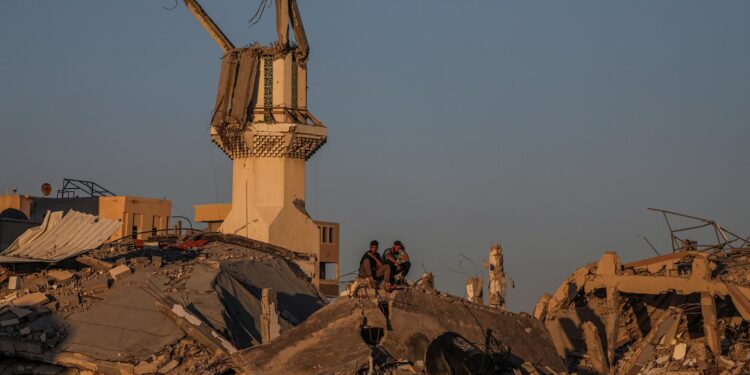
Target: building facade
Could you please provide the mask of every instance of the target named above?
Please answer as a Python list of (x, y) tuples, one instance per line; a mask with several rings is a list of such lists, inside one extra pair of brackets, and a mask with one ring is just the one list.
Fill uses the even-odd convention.
[[(26, 228), (40, 224), (48, 211), (65, 211), (74, 210), (110, 219), (121, 220), (123, 224), (120, 230), (112, 236), (110, 240), (133, 236), (138, 239), (147, 239), (160, 233), (164, 234), (169, 228), (169, 220), (171, 213), (171, 200), (132, 196), (112, 196), (56, 198), (38, 197), (23, 195), (0, 195), (0, 218), (5, 223), (10, 223), (13, 219), (15, 224), (0, 224), (0, 229), (3, 233), (2, 243), (9, 246), (8, 238), (13, 237), (13, 240), (24, 231), (19, 228)], [(24, 222), (30, 225), (22, 225), (17, 222)]]

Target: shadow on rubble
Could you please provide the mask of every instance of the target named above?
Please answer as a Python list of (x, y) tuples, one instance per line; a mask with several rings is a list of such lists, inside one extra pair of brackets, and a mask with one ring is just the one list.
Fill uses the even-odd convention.
[(261, 302), (264, 287), (275, 290), (280, 327), (283, 331), (306, 320), (315, 312), (327, 304), (317, 293), (316, 289), (305, 280), (295, 277), (293, 271), (283, 259), (275, 258), (272, 259), (256, 259), (252, 261), (230, 262), (222, 263), (219, 272), (211, 283), (212, 289), (215, 290), (223, 308), (220, 314), (223, 320), (227, 337), (237, 348), (242, 349), (263, 343), (260, 326), (261, 316)]

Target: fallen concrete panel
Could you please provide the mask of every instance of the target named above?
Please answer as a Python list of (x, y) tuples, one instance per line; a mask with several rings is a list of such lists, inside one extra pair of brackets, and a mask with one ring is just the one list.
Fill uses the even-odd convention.
[(270, 343), (240, 351), (232, 357), (238, 357), (237, 361), (245, 363), (245, 372), (255, 374), (319, 374), (352, 373), (366, 364), (372, 351), (361, 336), (361, 327), (366, 324), (366, 315), (382, 315), (375, 305), (367, 301), (352, 299), (342, 299), (319, 310), (304, 322), (282, 334)]
[(159, 311), (152, 296), (137, 286), (124, 285), (119, 287), (114, 287), (112, 294), (102, 301), (94, 305), (90, 310), (69, 315), (62, 322), (69, 326), (68, 334), (58, 347), (60, 352), (83, 353), (97, 359), (111, 361), (135, 360), (159, 351), (165, 346), (182, 338), (184, 334), (182, 330)]

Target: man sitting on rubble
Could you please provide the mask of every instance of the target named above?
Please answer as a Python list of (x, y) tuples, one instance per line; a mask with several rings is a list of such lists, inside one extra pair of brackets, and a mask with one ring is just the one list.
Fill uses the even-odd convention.
[(360, 263), (359, 276), (369, 281), (372, 287), (376, 282), (385, 281), (385, 287), (388, 288), (390, 287), (389, 283), (391, 278), (390, 273), (390, 268), (384, 264), (378, 252), (379, 242), (373, 239), (370, 244), (369, 250), (361, 257)]
[(389, 281), (404, 285), (406, 276), (408, 273), (411, 265), (409, 257), (401, 241), (395, 241), (392, 247), (385, 250), (384, 255), (385, 260), (390, 270), (392, 280)]

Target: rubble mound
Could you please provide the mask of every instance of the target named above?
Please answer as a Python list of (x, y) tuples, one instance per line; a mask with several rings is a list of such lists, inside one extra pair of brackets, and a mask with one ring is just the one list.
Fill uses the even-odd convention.
[[(488, 374), (521, 373), (555, 374), (565, 372), (565, 366), (558, 356), (544, 326), (527, 314), (516, 314), (485, 306), (429, 289), (408, 286), (387, 293), (379, 289), (363, 287), (314, 313), (309, 319), (284, 333), (270, 343), (240, 351), (235, 354), (236, 362), (243, 362), (247, 373), (258, 374), (364, 374), (417, 373), (438, 374), (428, 369), (451, 369), (449, 373), (462, 374), (476, 373), (473, 369), (489, 369)], [(486, 359), (490, 363), (476, 363)], [(430, 346), (432, 355), (426, 355)]]
[(545, 295), (536, 306), (534, 316), (544, 322), (560, 355), (565, 358), (571, 372), (605, 374), (679, 374), (686, 375), (710, 373), (730, 375), (750, 373), (750, 248), (703, 251), (685, 250), (621, 265), (619, 256), (612, 252), (605, 253), (598, 263), (589, 264), (577, 270), (551, 295)]
[(277, 294), (278, 324), (282, 332), (303, 321), (328, 303), (296, 263), (292, 252), (259, 242), (230, 236), (210, 235), (135, 249), (132, 243), (111, 244), (50, 268), (35, 269), (27, 263), (23, 272), (17, 267), (2, 268), (1, 280), (5, 280), (0, 291), (0, 353), (30, 372), (40, 368), (44, 373), (88, 371), (106, 374), (219, 374), (238, 367), (229, 356), (236, 351), (263, 343), (261, 315), (262, 289), (271, 287)]

